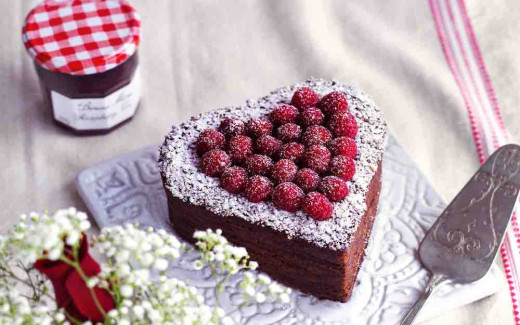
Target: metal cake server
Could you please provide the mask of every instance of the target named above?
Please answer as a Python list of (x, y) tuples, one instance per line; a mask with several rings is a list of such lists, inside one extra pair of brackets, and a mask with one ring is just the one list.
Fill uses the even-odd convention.
[(518, 198), (520, 186), (520, 145), (509, 144), (497, 149), (481, 167), (444, 211), (428, 232), (419, 249), (420, 260), (432, 275), (423, 293), (401, 323), (401, 325), (411, 325), (427, 300), (438, 287), (451, 280), (460, 283), (469, 283), (479, 280), (487, 273), (495, 258), (504, 236)]

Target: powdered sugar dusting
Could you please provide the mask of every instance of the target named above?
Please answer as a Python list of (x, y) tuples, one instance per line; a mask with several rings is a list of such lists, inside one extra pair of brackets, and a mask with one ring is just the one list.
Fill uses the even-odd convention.
[[(160, 149), (159, 167), (166, 186), (173, 196), (194, 205), (202, 206), (213, 212), (226, 217), (239, 217), (253, 223), (267, 226), (284, 233), (290, 238), (296, 237), (304, 239), (319, 246), (337, 250), (344, 250), (349, 246), (351, 236), (356, 230), (367, 208), (365, 197), (371, 180), (374, 175), (383, 152), (386, 132), (386, 123), (383, 119), (381, 111), (367, 95), (353, 87), (333, 81), (311, 79), (305, 82), (278, 89), (267, 96), (256, 100), (248, 100), (245, 106), (224, 108), (201, 114), (180, 125), (173, 126)], [(246, 122), (253, 118), (266, 117), (274, 108), (283, 103), (289, 103), (294, 92), (300, 87), (311, 87), (321, 96), (333, 91), (341, 91), (347, 95), (350, 112), (355, 116), (359, 129), (356, 139), (358, 154), (355, 160), (356, 173), (352, 181), (348, 182), (349, 196), (342, 201), (334, 204), (334, 214), (329, 220), (317, 222), (300, 211), (295, 213), (283, 211), (275, 207), (273, 202), (251, 203), (245, 197), (229, 193), (220, 187), (218, 179), (206, 176), (199, 169), (199, 158), (196, 153), (195, 143), (200, 132), (209, 128), (217, 129), (221, 121), (226, 118), (235, 118)]]

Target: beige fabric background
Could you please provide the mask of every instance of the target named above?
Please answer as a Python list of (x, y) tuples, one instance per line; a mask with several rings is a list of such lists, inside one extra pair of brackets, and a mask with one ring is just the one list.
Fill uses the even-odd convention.
[[(453, 197), (478, 165), (464, 104), (443, 55), (426, 0), (358, 1), (269, 1), (197, 0), (185, 1), (163, 0), (133, 0), (143, 19), (144, 33), (140, 52), (144, 87), (144, 99), (140, 110), (132, 122), (106, 136), (76, 137), (55, 126), (50, 111), (45, 109), (32, 63), (26, 55), (20, 38), (20, 31), (25, 15), (36, 2), (32, 0), (0, 0), (0, 196), (2, 204), (0, 226), (3, 231), (20, 213), (47, 208), (51, 210), (72, 205), (85, 209), (75, 190), (74, 179), (79, 171), (99, 161), (160, 141), (173, 123), (177, 123), (196, 113), (222, 106), (242, 104), (247, 98), (256, 98), (277, 87), (315, 76), (355, 83), (372, 95), (384, 110), (391, 128), (433, 184), (448, 201)], [(515, 141), (520, 138), (520, 115), (516, 109), (520, 96), (520, 63), (515, 60), (520, 49), (520, 2), (514, 0), (466, 1), (509, 131)], [(456, 324), (514, 324), (507, 285), (502, 280), (499, 293), (469, 306), (457, 309), (426, 324)]]

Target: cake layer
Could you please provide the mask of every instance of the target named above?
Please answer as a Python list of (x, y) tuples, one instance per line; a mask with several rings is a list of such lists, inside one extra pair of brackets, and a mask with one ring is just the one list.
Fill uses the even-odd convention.
[(230, 216), (226, 217), (215, 213), (203, 207), (194, 205), (175, 197), (166, 189), (168, 200), (170, 220), (174, 229), (178, 235), (187, 241), (194, 243), (192, 236), (195, 230), (216, 229), (222, 229), (224, 236), (232, 243), (246, 248), (252, 259), (258, 262), (261, 270), (267, 273), (274, 279), (288, 286), (313, 295), (319, 298), (344, 302), (348, 300), (356, 283), (357, 274), (361, 265), (376, 213), (381, 185), (381, 161), (378, 161), (375, 175), (371, 180), (365, 201), (367, 208), (356, 230), (352, 235), (349, 247), (343, 251), (324, 247), (319, 247), (309, 241), (299, 238), (289, 238), (282, 232), (263, 225), (251, 223), (239, 217)]

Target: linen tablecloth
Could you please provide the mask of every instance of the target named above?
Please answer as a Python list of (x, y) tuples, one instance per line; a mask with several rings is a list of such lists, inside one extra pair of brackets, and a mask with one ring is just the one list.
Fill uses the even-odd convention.
[[(75, 189), (74, 180), (77, 173), (97, 162), (162, 140), (172, 124), (180, 122), (197, 113), (224, 106), (239, 105), (249, 98), (256, 98), (277, 87), (293, 83), (311, 77), (333, 78), (356, 84), (371, 95), (383, 109), (390, 127), (435, 187), (447, 201), (451, 200), (478, 167), (478, 159), (464, 95), (446, 60), (435, 23), (433, 11), (428, 0), (303, 1), (199, 0), (184, 1), (162, 0), (132, 0), (143, 19), (143, 35), (140, 51), (144, 96), (141, 106), (133, 121), (105, 136), (77, 137), (54, 125), (51, 112), (44, 104), (32, 63), (25, 53), (20, 34), (25, 15), (37, 2), (29, 0), (1, 0), (0, 5), (0, 158), (0, 196), (2, 204), (0, 223), (3, 230), (22, 212), (71, 206), (85, 209)], [(465, 4), (470, 19), (511, 140), (516, 142), (520, 136), (520, 115), (516, 108), (520, 98), (520, 63), (516, 60), (520, 45), (520, 2), (512, 0), (467, 0)], [(430, 321), (425, 324), (514, 324), (510, 293), (504, 276), (499, 293)]]

